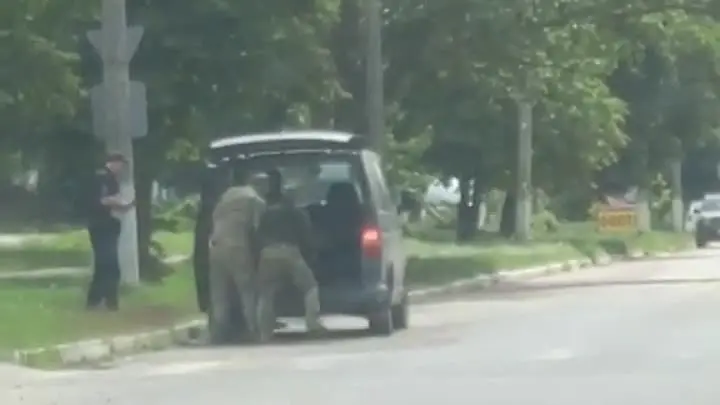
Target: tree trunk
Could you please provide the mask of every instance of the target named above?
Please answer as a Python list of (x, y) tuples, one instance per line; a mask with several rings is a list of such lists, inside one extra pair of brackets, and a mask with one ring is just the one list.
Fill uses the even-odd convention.
[(340, 19), (334, 30), (330, 47), (341, 87), (350, 93), (352, 97), (344, 98), (334, 103), (334, 125), (336, 129), (362, 134), (367, 133), (365, 81), (364, 46), (361, 21), (362, 17), (362, 10), (359, 2), (352, 0), (342, 0), (340, 8)]
[(151, 251), (153, 226), (152, 225), (152, 179), (139, 177), (136, 181), (136, 195), (138, 226), (138, 252), (140, 271), (140, 278), (144, 281), (156, 281), (160, 278), (157, 272), (157, 261), (153, 256)]
[(685, 213), (683, 201), (682, 172), (682, 160), (677, 160), (672, 162), (671, 163), (671, 177), (672, 203), (671, 201), (673, 231), (680, 233), (685, 231)]
[(480, 223), (480, 207), (482, 206), (484, 197), (483, 188), (478, 175), (473, 179), (472, 186), (472, 193), (471, 208), (472, 224), (473, 224), (471, 237), (475, 238), (477, 235)]
[(507, 191), (505, 200), (502, 209), (501, 216), (500, 231), (501, 235), (508, 238), (511, 237), (514, 233), (515, 228), (516, 210), (517, 199), (514, 193)]
[(162, 258), (154, 256), (152, 246), (153, 221), (152, 210), (152, 184), (157, 176), (158, 166), (158, 159), (154, 155), (150, 143), (143, 139), (136, 143), (138, 157), (135, 161), (136, 206), (138, 222), (138, 251), (140, 274), (140, 279), (145, 282), (157, 282), (161, 280), (164, 274)]
[(465, 242), (471, 240), (474, 235), (474, 231), (477, 217), (473, 215), (472, 197), (471, 190), (471, 183), (467, 176), (460, 177), (460, 200), (458, 204), (456, 227), (456, 238), (458, 242)]
[(637, 219), (638, 229), (641, 232), (648, 232), (652, 230), (652, 225), (650, 205), (650, 193), (648, 189), (643, 187), (638, 187), (638, 196), (636, 206)]

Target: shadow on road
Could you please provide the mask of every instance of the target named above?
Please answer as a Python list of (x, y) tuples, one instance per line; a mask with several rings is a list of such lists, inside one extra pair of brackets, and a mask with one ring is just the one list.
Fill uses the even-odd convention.
[(225, 347), (242, 348), (255, 348), (267, 346), (271, 347), (283, 346), (315, 344), (324, 344), (349, 340), (354, 340), (373, 337), (369, 330), (363, 327), (353, 328), (333, 329), (332, 328), (325, 334), (318, 336), (308, 334), (303, 330), (299, 330), (294, 328), (290, 330), (278, 330), (271, 342), (264, 344), (257, 344), (246, 342), (239, 340), (225, 344), (217, 345), (212, 345), (208, 342), (206, 337), (197, 337), (177, 344), (182, 347), (191, 348)]
[(331, 330), (326, 334), (322, 336), (312, 336), (302, 332), (287, 332), (281, 331), (277, 333), (272, 343), (274, 345), (288, 345), (314, 343), (323, 343), (350, 340), (355, 340), (361, 338), (372, 337), (372, 336), (367, 329), (345, 329), (341, 330)]

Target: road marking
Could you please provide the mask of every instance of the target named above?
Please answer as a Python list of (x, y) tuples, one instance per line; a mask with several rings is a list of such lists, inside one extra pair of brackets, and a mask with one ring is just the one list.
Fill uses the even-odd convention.
[(203, 362), (181, 363), (171, 364), (154, 368), (147, 373), (144, 374), (147, 376), (159, 376), (182, 375), (191, 374), (216, 369), (226, 364), (225, 362), (215, 361), (209, 361), (207, 362)]

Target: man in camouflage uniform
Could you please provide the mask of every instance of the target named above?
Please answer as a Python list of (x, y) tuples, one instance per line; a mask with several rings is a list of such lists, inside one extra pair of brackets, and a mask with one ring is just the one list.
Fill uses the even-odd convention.
[(327, 331), (320, 321), (320, 307), (318, 285), (313, 273), (308, 264), (308, 259), (312, 260), (316, 252), (310, 219), (305, 212), (297, 208), (291, 200), (282, 194), (282, 181), (280, 173), (276, 170), (268, 173), (268, 184), (267, 207), (258, 227), (257, 234), (259, 247), (257, 316), (259, 337), (260, 341), (268, 341), (273, 335), (275, 324), (274, 302), (276, 290), (284, 279), (290, 278), (304, 295), (305, 316), (308, 332), (319, 333)]
[(260, 219), (265, 209), (265, 203), (249, 182), (248, 174), (237, 169), (234, 174), (234, 186), (228, 188), (220, 198), (213, 212), (213, 228), (210, 240), (210, 295), (211, 303), (210, 332), (214, 341), (223, 341), (231, 329), (231, 305), (236, 291), (241, 299), (247, 331), (251, 338), (255, 338), (257, 333), (255, 276), (257, 261), (256, 231)]

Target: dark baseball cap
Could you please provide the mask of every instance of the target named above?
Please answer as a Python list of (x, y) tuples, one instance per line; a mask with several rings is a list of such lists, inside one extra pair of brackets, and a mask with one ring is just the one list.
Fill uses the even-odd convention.
[(122, 154), (118, 152), (112, 152), (107, 154), (106, 158), (106, 162), (118, 162), (127, 163), (127, 161), (126, 157)]

